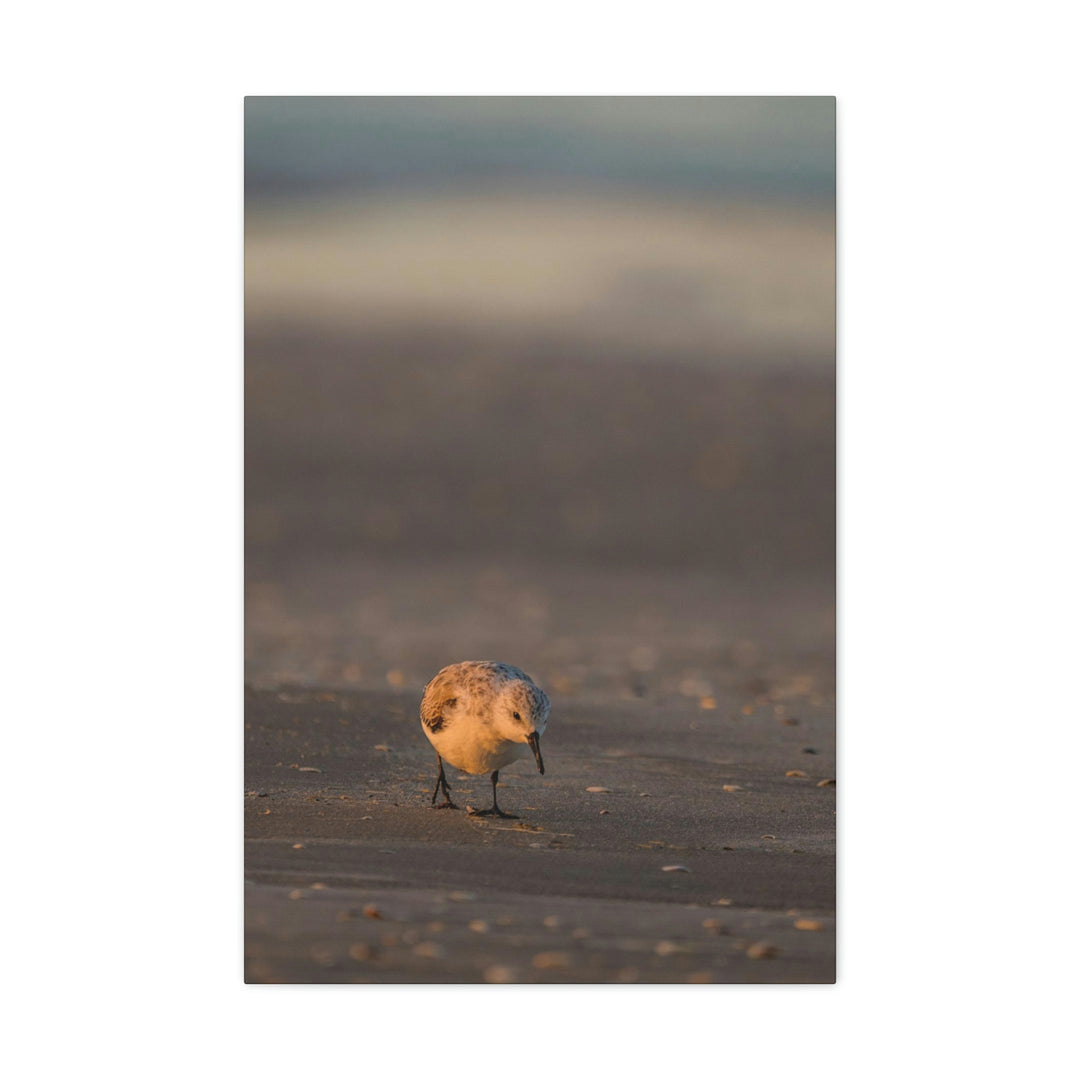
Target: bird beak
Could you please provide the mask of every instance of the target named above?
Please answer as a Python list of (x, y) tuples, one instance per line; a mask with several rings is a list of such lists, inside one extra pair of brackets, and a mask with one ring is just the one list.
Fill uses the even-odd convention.
[(545, 771), (543, 760), (541, 754), (539, 741), (540, 737), (538, 733), (532, 732), (528, 737), (527, 741), (535, 756), (539, 773), (543, 775)]

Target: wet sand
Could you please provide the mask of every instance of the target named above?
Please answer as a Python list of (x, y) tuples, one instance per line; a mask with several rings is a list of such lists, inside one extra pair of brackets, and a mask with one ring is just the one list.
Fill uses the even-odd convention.
[[(544, 744), (546, 776), (519, 762), (501, 773), (499, 803), (519, 820), (495, 820), (430, 809), (435, 758), (419, 727), (416, 690), (324, 690), (310, 687), (247, 691), (245, 731), (246, 980), (252, 982), (351, 983), (827, 983), (835, 980), (835, 785), (834, 717), (832, 703), (788, 696), (784, 705), (721, 689), (708, 701), (662, 693), (601, 704), (553, 693), (553, 713)], [(452, 771), (449, 779), (458, 805), (488, 806), (490, 783)]]

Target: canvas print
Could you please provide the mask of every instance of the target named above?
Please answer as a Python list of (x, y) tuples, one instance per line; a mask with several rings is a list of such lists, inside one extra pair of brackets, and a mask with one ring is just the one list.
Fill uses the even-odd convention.
[(252, 983), (646, 984), (829, 983), (835, 980), (836, 695), (835, 668), (835, 99), (824, 97), (249, 97), (245, 104), (245, 602), (244, 775), (245, 979)]

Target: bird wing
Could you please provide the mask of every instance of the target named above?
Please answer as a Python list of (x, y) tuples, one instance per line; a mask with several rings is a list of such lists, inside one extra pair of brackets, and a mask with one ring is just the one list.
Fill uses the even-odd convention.
[(437, 732), (443, 729), (449, 720), (449, 713), (457, 704), (456, 698), (449, 693), (449, 689), (438, 677), (427, 686), (421, 703), (420, 714), (423, 725), (432, 732)]

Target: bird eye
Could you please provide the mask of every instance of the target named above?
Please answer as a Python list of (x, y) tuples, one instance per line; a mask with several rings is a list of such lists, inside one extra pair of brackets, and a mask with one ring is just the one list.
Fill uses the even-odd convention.
[(514, 711), (513, 715), (514, 719), (520, 720), (521, 718), (519, 713)]

